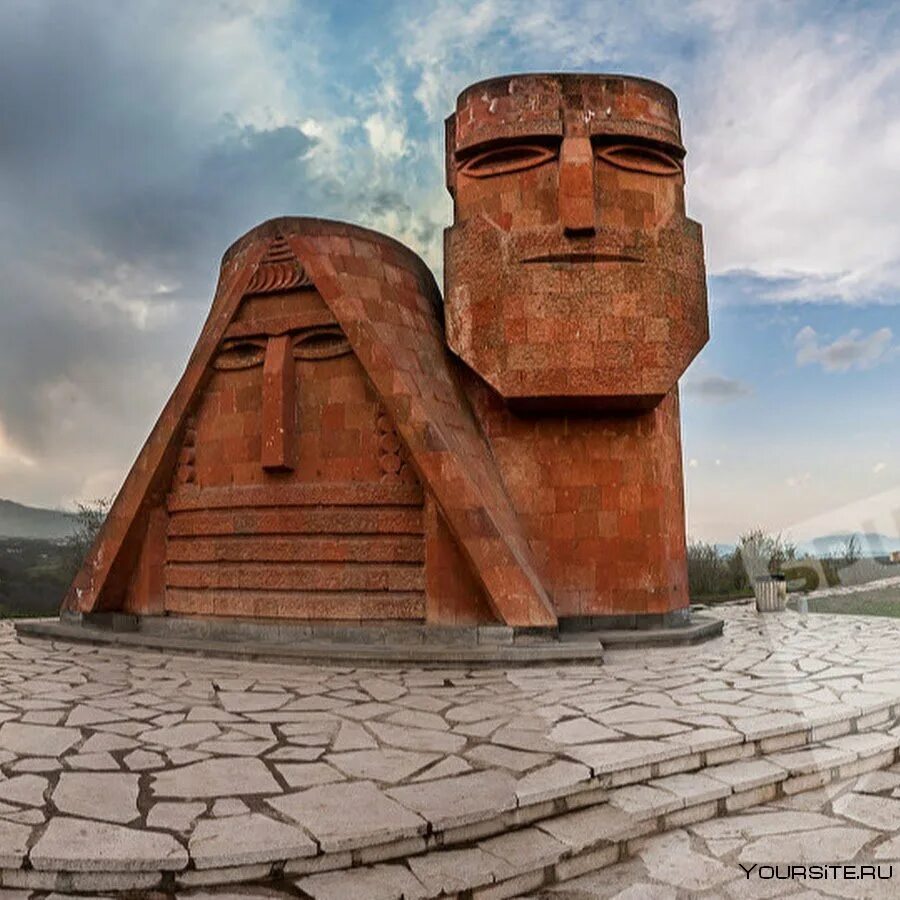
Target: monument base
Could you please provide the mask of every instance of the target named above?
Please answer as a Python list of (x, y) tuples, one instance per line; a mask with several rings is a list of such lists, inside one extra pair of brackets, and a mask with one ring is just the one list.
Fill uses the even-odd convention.
[(592, 632), (561, 636), (556, 628), (512, 628), (505, 626), (454, 627), (392, 622), (291, 622), (270, 620), (174, 616), (136, 616), (119, 613), (65, 614), (59, 619), (19, 620), (14, 623), (19, 635), (204, 656), (283, 663), (436, 666), (530, 666), (602, 663), (603, 645)]
[[(172, 616), (136, 616), (113, 612), (84, 615), (65, 613), (58, 619), (16, 620), (15, 627), (20, 635), (95, 644), (150, 649), (194, 655), (277, 662), (306, 663), (351, 663), (361, 665), (413, 665), (520, 666), (602, 663), (604, 645), (619, 648), (692, 644), (720, 635), (723, 622), (708, 616), (683, 617), (679, 625), (637, 617), (584, 617), (561, 619), (559, 628), (513, 628), (499, 625), (455, 627), (393, 622), (340, 623), (319, 621), (289, 622), (254, 619)], [(626, 618), (635, 624), (622, 624)]]
[(559, 617), (559, 630), (561, 639), (566, 640), (581, 634), (591, 634), (609, 648), (637, 648), (659, 646), (678, 646), (701, 642), (719, 636), (723, 629), (723, 621), (708, 615), (697, 614), (689, 607), (663, 613), (651, 614), (625, 614)]

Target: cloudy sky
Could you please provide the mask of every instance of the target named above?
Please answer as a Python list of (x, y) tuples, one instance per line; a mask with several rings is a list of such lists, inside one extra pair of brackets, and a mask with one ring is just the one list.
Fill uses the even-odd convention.
[(689, 529), (696, 537), (730, 542), (746, 528), (857, 528), (869, 524), (896, 535), (900, 526), (900, 184), (900, 16), (896, 3), (813, 0), (636, 0), (630, 4), (591, 0), (479, 0), (456, 2), (321, 0), (2, 0), (0, 18), (0, 497), (59, 507), (114, 493), (181, 371), (211, 299), (220, 255), (232, 240), (260, 221), (279, 214), (311, 214), (351, 220), (388, 232), (418, 250), (441, 277), (441, 234), (451, 212), (442, 181), (442, 120), (469, 82), (513, 70), (619, 71), (663, 80), (679, 95), (686, 141), (689, 213), (705, 225), (713, 338), (682, 383)]

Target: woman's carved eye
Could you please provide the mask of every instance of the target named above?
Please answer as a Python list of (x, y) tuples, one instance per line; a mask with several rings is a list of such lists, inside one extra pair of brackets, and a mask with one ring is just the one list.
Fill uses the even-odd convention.
[(225, 342), (222, 346), (219, 353), (213, 363), (214, 368), (220, 370), (234, 370), (245, 369), (260, 365), (264, 361), (265, 353), (265, 342), (244, 339)]
[(459, 169), (460, 173), (473, 178), (481, 178), (523, 170), (540, 165), (556, 157), (557, 153), (554, 149), (539, 145), (515, 145), (492, 149), (481, 153), (464, 162)]
[(349, 353), (351, 349), (349, 343), (340, 328), (333, 327), (331, 328), (322, 328), (302, 333), (295, 340), (293, 352), (294, 358), (305, 360), (317, 360), (333, 358)]
[(682, 169), (680, 162), (674, 157), (663, 151), (637, 145), (616, 145), (598, 148), (597, 156), (612, 165), (624, 169), (657, 175), (674, 175), (680, 173)]

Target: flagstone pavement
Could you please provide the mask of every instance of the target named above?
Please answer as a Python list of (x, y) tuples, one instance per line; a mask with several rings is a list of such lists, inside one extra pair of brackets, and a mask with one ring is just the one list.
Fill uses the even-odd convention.
[(736, 900), (789, 897), (799, 900), (824, 900), (835, 897), (880, 900), (900, 897), (900, 766), (878, 771), (737, 813), (635, 842), (633, 858), (528, 896), (534, 900), (692, 900), (702, 898)]
[[(231, 661), (18, 638), (10, 623), (0, 623), (0, 870), (110, 871), (134, 865), (174, 872), (310, 857), (470, 823), (504, 808), (553, 796), (608, 772), (708, 746), (720, 746), (880, 709), (900, 700), (900, 624), (893, 620), (843, 616), (758, 615), (747, 605), (723, 609), (724, 636), (698, 647), (608, 652), (604, 666), (496, 670), (362, 669), (346, 666), (292, 666)], [(649, 838), (633, 859), (535, 895), (559, 900), (620, 897), (775, 896), (771, 882), (747, 881), (737, 861), (801, 862), (824, 854), (829, 861), (900, 856), (900, 773), (875, 773), (745, 812)], [(834, 896), (879, 896), (862, 882), (839, 893), (832, 882), (794, 886)], [(309, 881), (333, 874), (295, 879), (291, 895), (325, 897)], [(283, 887), (230, 888), (230, 893), (277, 894)], [(413, 875), (404, 895), (419, 896)], [(0, 888), (0, 898), (29, 895)]]

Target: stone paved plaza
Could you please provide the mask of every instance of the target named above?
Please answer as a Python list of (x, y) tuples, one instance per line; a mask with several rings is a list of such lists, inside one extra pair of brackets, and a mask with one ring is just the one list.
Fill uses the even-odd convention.
[[(834, 862), (866, 853), (889, 859), (900, 824), (900, 774), (863, 774), (897, 762), (900, 706), (900, 622), (848, 616), (758, 615), (747, 605), (725, 608), (724, 636), (693, 648), (609, 651), (604, 666), (497, 670), (364, 669), (247, 663), (18, 638), (9, 622), (0, 626), (0, 883), (5, 891), (39, 891), (194, 890), (282, 892), (317, 898), (362, 897), (521, 896), (543, 889), (548, 897), (773, 896), (770, 885), (745, 883), (736, 860), (803, 862), (813, 850)], [(576, 877), (627, 855), (635, 856), (595, 875)]]

